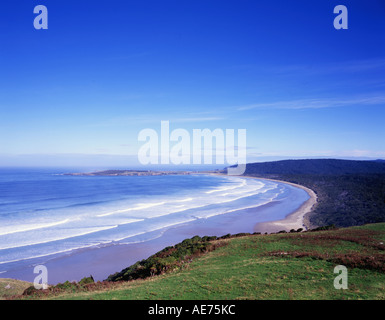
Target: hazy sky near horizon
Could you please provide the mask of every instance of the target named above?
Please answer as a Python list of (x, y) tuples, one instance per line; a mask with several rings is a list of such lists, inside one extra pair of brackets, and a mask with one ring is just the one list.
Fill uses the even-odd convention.
[[(385, 158), (385, 2), (381, 0), (349, 1), (325, 0), (264, 1), (226, 0), (89, 1), (57, 0), (7, 0), (3, 2), (0, 24), (0, 165), (11, 165), (18, 156), (29, 162), (32, 156), (37, 164), (45, 165), (65, 158), (64, 162), (75, 165), (94, 155), (103, 155), (107, 165), (114, 162), (113, 155), (133, 160), (143, 142), (138, 142), (138, 131), (149, 127), (160, 132), (160, 120), (169, 120), (171, 129), (182, 128), (190, 132), (194, 129), (247, 129), (248, 160), (256, 161), (270, 157), (300, 157)], [(334, 7), (341, 4), (348, 8), (348, 30), (336, 30), (333, 25)], [(40, 3), (48, 8), (48, 30), (35, 30), (33, 9)]]

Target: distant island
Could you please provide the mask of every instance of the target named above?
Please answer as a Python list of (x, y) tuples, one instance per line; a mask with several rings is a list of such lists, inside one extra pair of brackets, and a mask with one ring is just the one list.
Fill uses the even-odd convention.
[(192, 174), (192, 172), (188, 171), (161, 171), (141, 170), (103, 170), (105, 171), (100, 171), (85, 173), (65, 173), (61, 175), (72, 176), (151, 176), (172, 175), (185, 175)]

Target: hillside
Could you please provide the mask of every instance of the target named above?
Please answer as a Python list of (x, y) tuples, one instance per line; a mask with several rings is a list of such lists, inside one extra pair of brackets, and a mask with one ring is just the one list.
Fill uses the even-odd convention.
[(260, 163), (252, 163), (247, 165), (245, 175), (266, 178), (271, 178), (295, 183), (306, 186), (316, 192), (319, 203), (308, 217), (308, 224), (312, 227), (334, 224), (339, 227), (345, 227), (372, 223), (385, 222), (385, 161), (361, 161), (326, 159), (310, 159), (308, 160), (289, 160)]
[(33, 284), (28, 282), (11, 279), (8, 279), (0, 278), (0, 300), (11, 296), (18, 295), (22, 294), (23, 293), (25, 289), (26, 289)]
[(302, 160), (287, 160), (247, 164), (245, 175), (254, 175), (258, 174), (265, 175), (271, 174), (286, 175), (295, 175), (299, 174), (312, 175), (336, 175), (359, 174), (385, 174), (385, 162), (381, 161), (362, 161), (350, 160), (328, 159), (306, 159)]
[[(153, 276), (146, 276), (142, 279), (115, 282), (107, 281), (82, 285), (68, 285), (56, 290), (55, 288), (23, 297), (29, 299), (75, 299), (140, 300), (144, 299), (167, 300), (178, 300), (191, 299), (195, 300), (234, 299), (293, 299), (297, 300), (320, 299), (332, 300), (337, 299), (385, 299), (385, 223), (340, 229), (263, 235), (244, 235), (213, 240), (208, 241), (217, 247), (211, 251), (190, 259), (191, 261), (182, 267)], [(348, 269), (348, 290), (336, 290), (333, 283), (336, 276), (334, 272), (335, 266), (343, 264)]]

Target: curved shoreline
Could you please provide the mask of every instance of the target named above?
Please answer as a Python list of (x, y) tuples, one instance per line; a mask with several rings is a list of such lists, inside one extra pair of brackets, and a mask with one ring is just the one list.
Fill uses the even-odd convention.
[[(254, 232), (267, 233), (276, 233), (283, 230), (288, 232), (293, 229), (297, 230), (301, 228), (306, 231), (309, 227), (306, 224), (304, 220), (305, 215), (311, 212), (318, 201), (318, 198), (315, 192), (309, 188), (301, 185), (281, 180), (261, 177), (252, 176), (248, 176), (236, 176), (242, 178), (247, 178), (272, 181), (287, 184), (292, 186), (304, 190), (308, 194), (310, 198), (305, 202), (297, 209), (286, 216), (284, 219), (257, 223), (254, 227)], [(215, 175), (226, 175), (224, 174), (219, 174), (215, 173)]]
[(252, 177), (254, 176), (243, 176), (249, 178), (259, 179), (273, 181), (288, 184), (294, 187), (299, 188), (307, 192), (310, 198), (304, 203), (296, 210), (286, 216), (284, 219), (273, 221), (257, 223), (254, 227), (254, 232), (269, 233), (275, 233), (283, 230), (288, 232), (293, 229), (297, 230), (301, 228), (307, 231), (308, 227), (305, 223), (304, 219), (305, 215), (311, 212), (316, 204), (318, 199), (314, 191), (304, 186), (297, 184), (285, 181), (275, 179)]

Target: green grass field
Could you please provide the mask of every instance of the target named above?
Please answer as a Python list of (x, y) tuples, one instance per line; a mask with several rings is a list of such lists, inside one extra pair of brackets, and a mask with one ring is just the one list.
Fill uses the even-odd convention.
[[(173, 272), (138, 280), (95, 285), (81, 290), (72, 290), (44, 295), (23, 297), (29, 299), (114, 299), (118, 300), (131, 299), (194, 299), (293, 299), (297, 300), (318, 299), (326, 300), (343, 299), (385, 299), (385, 223), (342, 229), (313, 232), (274, 234), (270, 235), (253, 235), (214, 241), (224, 241), (225, 245), (198, 257), (184, 267)], [(335, 289), (333, 284), (335, 279), (334, 266), (344, 264), (348, 271), (348, 289)]]

